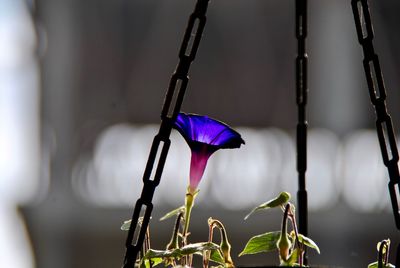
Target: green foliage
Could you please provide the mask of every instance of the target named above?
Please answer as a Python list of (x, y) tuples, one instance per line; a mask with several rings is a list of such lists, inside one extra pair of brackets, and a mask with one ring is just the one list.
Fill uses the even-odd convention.
[(304, 244), (306, 246), (316, 250), (318, 253), (319, 254), (320, 254), (320, 250), (316, 243), (311, 239), (303, 235), (299, 234), (298, 233), (298, 238), (300, 243)]
[(221, 250), (216, 249), (215, 250), (211, 250), (210, 259), (212, 261), (219, 264), (224, 265), (225, 263), (224, 259), (220, 251)]
[(286, 262), (284, 261), (282, 264), (289, 266), (293, 266), (295, 267), (299, 265), (295, 262), (297, 262), (300, 254), (301, 254), (299, 249), (297, 248), (293, 250), (293, 251)]
[[(129, 231), (131, 223), (131, 220), (128, 220), (124, 221), (124, 222), (120, 228), (121, 228), (121, 230), (125, 231)], [(138, 225), (141, 226), (143, 221), (143, 217), (139, 217), (138, 221)]]
[(179, 249), (182, 255), (189, 255), (193, 254), (197, 252), (202, 252), (208, 250), (214, 250), (219, 249), (219, 246), (217, 244), (210, 242), (200, 242), (198, 243), (190, 244), (183, 247)]
[(280, 236), (281, 231), (276, 231), (274, 232), (269, 232), (259, 235), (252, 237), (247, 243), (245, 247), (241, 253), (238, 255), (240, 256), (244, 255), (255, 254), (263, 252), (269, 252), (277, 249), (277, 242)]
[[(368, 268), (378, 268), (378, 262), (375, 262), (370, 264), (369, 263)], [(396, 268), (395, 266), (389, 263), (388, 264), (381, 266), (384, 268)]]
[[(151, 249), (147, 250), (141, 260), (137, 263), (135, 267), (142, 268), (149, 268), (154, 267), (160, 264), (164, 264), (166, 266), (175, 265), (175, 262), (187, 256), (194, 255), (199, 255), (204, 258), (208, 255), (207, 259), (217, 265), (216, 267), (221, 268), (226, 267), (224, 257), (221, 250), (220, 246), (212, 242), (201, 242), (199, 243), (189, 244), (180, 248), (176, 248), (163, 250), (157, 250)], [(169, 212), (159, 220), (164, 220), (180, 214), (180, 213), (185, 212), (185, 208), (186, 207), (182, 206)], [(127, 220), (122, 224), (121, 229), (126, 231), (129, 230), (131, 224), (131, 220)], [(141, 224), (142, 219), (139, 219), (138, 224)], [(179, 232), (178, 235), (183, 236)], [(179, 268), (179, 265), (175, 266)]]
[(149, 259), (143, 260), (141, 264), (140, 263), (140, 268), (149, 268), (154, 267), (162, 263), (163, 263), (163, 258), (151, 258), (153, 259)]
[[(277, 244), (280, 237), (281, 231), (277, 231), (273, 232), (269, 232), (259, 235), (252, 237), (247, 243), (243, 251), (238, 255), (240, 256), (244, 255), (257, 254), (263, 252), (270, 252), (278, 249)], [(294, 248), (287, 260), (282, 260), (282, 265), (293, 266), (297, 266), (297, 262), (300, 255), (300, 251), (298, 248)], [(319, 254), (320, 252), (318, 247), (314, 241), (304, 236), (299, 234), (299, 241), (305, 245), (316, 250)], [(293, 238), (289, 236), (290, 239), (292, 240)], [(294, 243), (294, 241), (290, 242)]]
[(164, 262), (165, 264), (169, 263), (170, 259), (176, 259), (178, 260), (185, 256), (194, 254), (203, 256), (205, 251), (209, 251), (211, 252), (210, 256), (210, 260), (218, 264), (224, 264), (224, 259), (221, 253), (217, 244), (210, 242), (203, 242), (199, 243), (190, 244), (179, 249), (169, 250), (155, 250), (151, 249), (147, 251), (147, 252), (141, 261), (140, 268), (150, 268), (150, 261), (152, 267), (160, 264)]
[(266, 202), (260, 205), (255, 208), (244, 218), (245, 220), (250, 217), (253, 213), (260, 210), (272, 208), (281, 206), (285, 204), (289, 201), (291, 197), (290, 193), (286, 192), (281, 192), (278, 197), (277, 197)]
[(160, 217), (160, 221), (162, 221), (177, 215), (185, 211), (185, 206), (180, 206), (182, 207), (179, 207), (171, 211), (166, 214), (161, 218)]
[[(281, 266), (297, 267), (304, 262), (303, 261), (304, 246), (310, 247), (320, 253), (319, 248), (315, 242), (309, 238), (298, 233), (295, 216), (295, 206), (289, 202), (291, 195), (287, 192), (281, 192), (277, 197), (266, 202), (253, 209), (245, 218), (245, 220), (256, 211), (261, 210), (279, 207), (284, 211), (281, 228), (282, 231), (270, 232), (252, 237), (247, 243), (243, 251), (238, 255), (240, 256), (250, 254), (254, 254), (276, 250), (278, 251)], [(293, 230), (289, 236), (287, 229), (289, 219), (291, 221)], [(297, 239), (299, 243), (295, 243)]]
[(128, 220), (124, 221), (124, 222), (120, 228), (121, 228), (121, 230), (125, 231), (129, 231), (131, 223), (131, 220)]
[(203, 251), (210, 250), (216, 250), (220, 248), (217, 244), (210, 242), (201, 242), (199, 243), (190, 244), (181, 248), (176, 249), (172, 250), (155, 250), (151, 249), (147, 251), (147, 252), (143, 258), (144, 260), (148, 259), (161, 258), (173, 258), (180, 259), (181, 257), (193, 254), (200, 252), (201, 254)]

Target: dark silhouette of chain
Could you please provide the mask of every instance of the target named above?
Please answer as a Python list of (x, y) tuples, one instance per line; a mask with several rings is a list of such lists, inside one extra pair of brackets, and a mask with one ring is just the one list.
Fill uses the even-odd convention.
[(364, 58), (363, 62), (370, 98), (372, 103), (375, 108), (376, 118), (377, 116), (376, 125), (380, 147), (382, 154), (383, 161), (388, 170), (390, 180), (389, 185), (389, 189), (396, 226), (400, 230), (400, 217), (395, 186), (399, 186), (400, 178), (398, 167), (398, 163), (399, 157), (397, 148), (395, 135), (391, 118), (387, 110), (386, 101), (386, 92), (378, 56), (375, 52), (373, 44), (374, 35), (369, 8), (367, 0), (352, 0), (352, 7), (357, 31), (358, 39), (363, 49)]
[[(159, 184), (170, 145), (170, 135), (173, 123), (176, 119), (181, 107), (184, 97), (189, 78), (188, 74), (190, 66), (194, 59), (201, 39), (203, 30), (206, 22), (206, 13), (209, 0), (198, 0), (195, 7), (194, 11), (190, 16), (179, 53), (179, 62), (177, 67), (171, 78), (162, 109), (161, 118), (161, 125), (158, 133), (154, 138), (142, 180), (144, 184), (140, 198), (136, 202), (126, 242), (126, 251), (123, 268), (134, 268), (138, 254), (143, 244), (153, 208), (152, 200), (156, 188)], [(140, 216), (143, 214), (141, 224), (138, 224)], [(156, 168), (153, 176), (154, 165)]]
[(297, 166), (299, 186), (297, 194), (298, 204), (299, 232), (307, 237), (308, 233), (308, 206), (306, 184), (307, 156), (307, 127), (306, 108), (308, 91), (307, 74), (307, 69), (308, 57), (306, 51), (307, 23), (307, 0), (296, 0), (295, 16), (296, 30), (296, 36), (298, 43), (298, 54), (296, 60), (296, 100), (298, 108), (297, 139)]
[[(386, 101), (386, 91), (378, 56), (375, 52), (373, 44), (374, 34), (369, 7), (367, 0), (351, 0), (352, 8), (357, 32), (358, 40), (362, 47), (364, 56), (363, 62), (370, 98), (372, 103), (375, 108), (376, 118), (376, 127), (381, 151), (384, 164), (387, 167), (390, 181), (388, 185), (396, 227), (400, 230), (400, 215), (397, 197), (396, 185), (399, 191), (400, 178), (398, 166), (399, 157), (397, 148), (395, 135), (391, 118), (387, 110)], [(400, 244), (397, 251), (396, 267), (400, 267)]]

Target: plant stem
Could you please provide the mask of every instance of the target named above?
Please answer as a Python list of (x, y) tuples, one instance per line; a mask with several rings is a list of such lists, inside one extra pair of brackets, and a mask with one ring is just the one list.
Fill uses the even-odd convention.
[(390, 240), (383, 240), (380, 245), (379, 247), (378, 254), (378, 267), (386, 267), (388, 261), (390, 246)]
[[(299, 258), (299, 264), (301, 268), (303, 265), (303, 255), (304, 251), (303, 248), (303, 244), (300, 243), (299, 238), (297, 225), (295, 215), (295, 213), (291, 208), (290, 211), (288, 215), (291, 221), (293, 229), (295, 233), (297, 247), (298, 247), (300, 251)], [(292, 207), (292, 205), (290, 202), (290, 207)]]
[(387, 265), (389, 262), (389, 258), (390, 244), (388, 241), (387, 244), (386, 242), (387, 247), (385, 255), (385, 263), (383, 264)]
[[(203, 268), (208, 268), (210, 256), (211, 256), (211, 252), (209, 251), (205, 252), (205, 255), (203, 255)], [(213, 236), (213, 231), (214, 227), (209, 223), (209, 235), (208, 242), (212, 242)]]
[(281, 233), (277, 243), (278, 248), (281, 259), (285, 262), (287, 261), (289, 257), (289, 253), (291, 245), (289, 238), (288, 240), (287, 229), (287, 223), (288, 215), (290, 207), (290, 203), (285, 206), (285, 211), (283, 217), (281, 227)]
[(186, 245), (187, 241), (188, 230), (189, 228), (191, 212), (194, 204), (195, 197), (197, 193), (192, 193), (188, 188), (185, 199), (185, 222), (184, 226), (183, 235), (184, 245)]
[[(195, 198), (197, 195), (198, 191), (192, 192), (188, 186), (185, 198), (185, 222), (183, 232), (183, 238), (182, 240), (183, 246), (187, 246), (187, 239), (190, 221), (191, 212), (194, 204)], [(182, 259), (185, 259), (185, 264), (190, 266), (192, 258), (189, 255)]]
[(179, 248), (178, 237), (181, 220), (183, 216), (183, 212), (182, 212), (180, 213), (179, 213), (176, 219), (172, 235), (171, 239), (166, 248), (167, 250), (171, 250)]
[[(145, 241), (144, 245), (145, 243), (145, 253), (147, 253), (147, 251), (151, 248), (150, 243), (150, 229), (148, 225), (146, 232)], [(149, 262), (150, 268), (152, 268), (152, 263), (153, 263), (151, 259), (149, 259)]]
[(220, 249), (223, 255), (225, 264), (225, 267), (230, 268), (234, 267), (230, 252), (231, 252), (231, 246), (228, 240), (227, 234), (224, 226), (221, 221), (214, 219), (210, 218), (209, 217), (208, 222), (210, 229), (210, 235), (209, 240), (211, 243), (212, 237), (212, 229), (216, 226), (220, 231), (221, 238)]

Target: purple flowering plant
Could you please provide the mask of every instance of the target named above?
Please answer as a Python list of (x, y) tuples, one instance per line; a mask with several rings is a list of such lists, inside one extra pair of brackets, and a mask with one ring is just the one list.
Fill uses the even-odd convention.
[[(195, 199), (199, 192), (198, 188), (203, 176), (208, 161), (213, 154), (220, 149), (229, 149), (238, 148), (245, 143), (240, 134), (224, 123), (206, 116), (194, 114), (179, 113), (172, 127), (177, 130), (185, 140), (190, 148), (191, 152), (191, 156), (189, 178), (189, 182), (185, 196), (184, 205), (168, 213), (159, 220), (164, 220), (176, 216), (176, 219), (172, 234), (171, 240), (167, 245), (165, 250), (158, 250), (150, 249), (150, 239), (148, 231), (141, 255), (136, 264), (142, 268), (152, 267), (163, 263), (167, 266), (192, 266), (193, 255), (202, 255), (203, 259), (203, 267), (207, 268), (210, 261), (217, 264), (220, 267), (234, 267), (230, 252), (231, 248), (224, 225), (217, 219), (209, 218), (208, 223), (209, 233), (208, 242), (188, 243), (190, 218)], [(216, 228), (220, 230), (221, 241), (219, 245), (212, 242), (213, 238), (213, 230)], [(129, 230), (130, 221), (126, 221), (120, 229)]]

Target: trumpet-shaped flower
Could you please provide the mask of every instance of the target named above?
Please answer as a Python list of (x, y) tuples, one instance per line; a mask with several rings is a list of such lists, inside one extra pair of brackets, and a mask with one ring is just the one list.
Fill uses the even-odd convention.
[(189, 189), (191, 193), (195, 192), (202, 177), (209, 157), (216, 151), (223, 148), (238, 148), (245, 143), (240, 134), (224, 123), (206, 116), (191, 114), (179, 113), (173, 127), (177, 129), (187, 142), (191, 150), (190, 180)]

